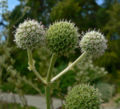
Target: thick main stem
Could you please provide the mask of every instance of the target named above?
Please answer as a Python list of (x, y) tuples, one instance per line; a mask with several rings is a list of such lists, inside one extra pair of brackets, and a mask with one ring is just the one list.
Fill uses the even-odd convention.
[(56, 58), (56, 56), (57, 55), (53, 54), (51, 59), (50, 62), (49, 68), (47, 74), (47, 80), (46, 78), (47, 84), (45, 88), (46, 98), (47, 109), (51, 109), (51, 105), (52, 103), (50, 93), (50, 89), (51, 91), (50, 86), (51, 85), (50, 82), (51, 78), (52, 70), (54, 66)]
[(50, 89), (50, 85), (47, 85), (45, 88), (46, 99), (46, 103), (47, 109), (51, 109), (51, 102)]
[(86, 56), (86, 53), (83, 53), (82, 55), (78, 57), (75, 61), (66, 68), (64, 70), (54, 77), (53, 78), (51, 81), (51, 83), (52, 83), (63, 75), (67, 72), (73, 67), (85, 56)]

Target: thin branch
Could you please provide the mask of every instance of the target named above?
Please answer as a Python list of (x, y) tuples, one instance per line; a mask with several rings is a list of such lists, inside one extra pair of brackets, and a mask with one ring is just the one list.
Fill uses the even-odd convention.
[(47, 82), (50, 82), (52, 70), (54, 66), (56, 59), (56, 54), (53, 54), (51, 58), (49, 68), (47, 74)]
[(23, 78), (20, 79), (22, 80), (27, 84), (34, 88), (35, 90), (41, 94), (41, 92), (37, 86), (36, 86), (30, 81), (23, 77)]
[(28, 62), (29, 66), (28, 69), (33, 71), (37, 78), (43, 82), (45, 85), (46, 83), (46, 82), (43, 78), (39, 73), (39, 71), (38, 73), (35, 67), (34, 62), (32, 57), (32, 53), (30, 49), (27, 49), (28, 57)]
[(83, 53), (82, 55), (77, 58), (74, 62), (67, 67), (61, 72), (59, 74), (52, 78), (51, 83), (53, 83), (55, 81), (67, 72), (79, 62), (82, 58), (86, 56), (86, 53)]

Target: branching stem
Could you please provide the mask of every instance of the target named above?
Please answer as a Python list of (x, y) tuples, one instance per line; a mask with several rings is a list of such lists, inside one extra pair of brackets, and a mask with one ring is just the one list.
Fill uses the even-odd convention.
[(51, 84), (50, 83), (52, 71), (53, 68), (56, 60), (56, 54), (53, 54), (51, 58), (49, 68), (47, 74), (47, 81), (46, 79), (47, 83), (47, 84), (45, 88), (46, 98), (47, 109), (51, 109), (51, 105), (52, 103), (50, 93), (50, 86)]
[(51, 83), (53, 83), (55, 81), (67, 72), (73, 67), (81, 60), (86, 56), (86, 53), (84, 53), (78, 57), (74, 62), (67, 67), (61, 72), (59, 74), (52, 78)]
[(38, 73), (35, 67), (34, 62), (32, 57), (32, 53), (30, 49), (27, 49), (28, 57), (29, 70), (32, 70), (38, 79), (41, 80), (44, 84), (48, 84), (46, 82), (39, 73), (39, 71)]

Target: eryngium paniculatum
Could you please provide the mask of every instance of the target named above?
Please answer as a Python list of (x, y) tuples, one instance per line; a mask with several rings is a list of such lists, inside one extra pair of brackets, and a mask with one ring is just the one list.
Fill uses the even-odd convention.
[(68, 95), (66, 97), (65, 109), (100, 109), (101, 99), (101, 95), (98, 91), (98, 90), (91, 86), (83, 84), (79, 85), (78, 85), (72, 88), (72, 90), (68, 92)]
[(45, 31), (43, 25), (34, 20), (27, 20), (25, 21), (21, 24), (19, 25), (16, 31), (15, 36), (15, 41), (18, 47), (25, 49), (29, 48), (31, 49), (41, 46), (41, 45), (43, 42), (45, 34)]
[(103, 54), (105, 51), (107, 47), (107, 43), (106, 45), (107, 41), (103, 35), (104, 34), (99, 33), (101, 32), (93, 31), (92, 31), (85, 33), (85, 34), (82, 38), (80, 42), (80, 45), (82, 52), (87, 52), (89, 56), (90, 55), (93, 57), (98, 57), (102, 55), (103, 55)]
[(77, 27), (74, 27), (76, 26), (72, 23), (67, 21), (59, 21), (61, 22), (56, 22), (52, 25), (50, 25), (47, 31), (46, 35), (47, 43), (49, 48), (53, 53), (62, 54), (70, 51), (74, 49), (76, 46), (78, 42), (78, 37), (79, 35)]

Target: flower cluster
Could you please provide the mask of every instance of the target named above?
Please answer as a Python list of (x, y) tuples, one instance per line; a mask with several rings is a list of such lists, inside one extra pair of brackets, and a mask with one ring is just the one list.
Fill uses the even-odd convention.
[(17, 29), (15, 35), (15, 41), (18, 47), (25, 49), (29, 48), (32, 49), (37, 47), (40, 46), (44, 39), (45, 31), (43, 25), (42, 25), (36, 21), (34, 20), (27, 20), (25, 21), (23, 22), (25, 23), (20, 24)]
[(93, 62), (90, 58), (86, 59), (87, 58), (83, 59), (80, 63), (79, 61), (79, 65), (78, 63), (74, 69), (74, 72), (76, 72), (76, 78), (77, 82), (82, 83), (86, 83), (95, 81), (95, 80), (105, 76), (108, 72), (106, 71), (104, 67), (95, 66), (93, 63)]
[(62, 54), (70, 51), (74, 49), (78, 43), (78, 35), (79, 37), (78, 29), (73, 25), (75, 24), (65, 21), (59, 21), (61, 22), (56, 22), (52, 25), (49, 26), (49, 29), (48, 29), (46, 34), (47, 44), (50, 49), (53, 53), (57, 53)]
[(88, 85), (82, 84), (80, 85), (78, 85), (74, 87), (73, 88), (70, 92), (69, 90), (67, 97), (66, 95), (66, 100), (65, 109), (100, 109), (101, 99), (101, 94), (97, 91), (99, 90), (97, 90), (93, 87)]
[(80, 46), (82, 50), (82, 52), (88, 52), (86, 53), (93, 57), (98, 57), (102, 55), (106, 49), (107, 47), (106, 42), (107, 42), (103, 35), (99, 32), (95, 31), (91, 31), (86, 33), (85, 34), (80, 42)]
[[(24, 23), (20, 24), (16, 31), (15, 37), (15, 41), (18, 46), (19, 47), (25, 49), (30, 48), (32, 49), (42, 45), (40, 44), (42, 44), (45, 37), (44, 37), (46, 34), (46, 41), (49, 48), (52, 52), (58, 54), (62, 54), (67, 53), (75, 48), (78, 43), (78, 39), (79, 35), (78, 30), (73, 23), (66, 21), (55, 22), (54, 24), (50, 25), (45, 34), (45, 31), (43, 25), (39, 24), (37, 21), (33, 20), (26, 20)], [(99, 32), (95, 31), (92, 31), (85, 33), (80, 42), (80, 46), (82, 50), (82, 52), (87, 52), (87, 54), (93, 57), (98, 57), (102, 55), (106, 49), (107, 47), (106, 42), (107, 42), (103, 35)]]

